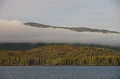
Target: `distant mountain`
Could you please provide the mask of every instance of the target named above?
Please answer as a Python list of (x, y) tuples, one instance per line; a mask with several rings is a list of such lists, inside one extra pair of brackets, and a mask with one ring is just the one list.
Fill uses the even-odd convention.
[(110, 46), (104, 45), (90, 44), (82, 44), (76, 43), (72, 44), (66, 43), (0, 43), (0, 51), (3, 50), (9, 50), (13, 51), (18, 50), (22, 50), (22, 51), (31, 49), (45, 46), (54, 45), (64, 45), (77, 46), (85, 46), (92, 47), (101, 48), (105, 48), (113, 50), (118, 51), (120, 52), (120, 46)]
[(83, 27), (61, 27), (48, 25), (41, 24), (32, 22), (28, 22), (26, 23), (25, 24), (25, 25), (29, 25), (35, 27), (48, 28), (58, 28), (67, 29), (79, 32), (84, 32), (85, 31), (92, 32), (96, 32), (109, 33), (115, 33), (120, 34), (120, 32), (107, 30), (101, 29), (103, 30), (99, 29), (94, 29)]

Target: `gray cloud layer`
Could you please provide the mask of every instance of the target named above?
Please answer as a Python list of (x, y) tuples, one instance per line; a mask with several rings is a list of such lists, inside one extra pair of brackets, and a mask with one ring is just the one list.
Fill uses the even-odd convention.
[(0, 0), (0, 18), (5, 19), (6, 19), (10, 20), (15, 19), (19, 20), (23, 22), (28, 22), (26, 21), (41, 23), (51, 25), (66, 27), (84, 27), (95, 28), (113, 30), (113, 31), (115, 30), (120, 31), (120, 8), (119, 4), (120, 0)]
[(84, 32), (77, 32), (69, 30), (63, 29), (46, 28), (39, 28), (35, 27), (27, 26), (21, 23), (20, 21), (16, 20), (9, 21), (5, 20), (0, 20), (0, 42), (25, 42), (36, 43), (40, 42), (45, 43), (79, 43), (92, 44), (109, 45), (120, 45), (120, 34), (112, 34), (110, 33), (106, 34), (100, 33)]

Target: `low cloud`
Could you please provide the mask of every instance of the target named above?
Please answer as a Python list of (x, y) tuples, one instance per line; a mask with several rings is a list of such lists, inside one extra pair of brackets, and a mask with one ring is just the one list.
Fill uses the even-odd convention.
[(52, 28), (43, 28), (33, 27), (26, 25), (25, 25), (21, 22), (17, 20), (7, 21), (9, 20), (0, 20), (0, 43), (10, 42), (15, 43), (25, 42), (28, 43), (74, 43), (91, 44), (108, 45), (120, 46), (120, 34), (110, 33), (105, 34), (101, 33), (91, 32), (78, 32), (65, 29), (60, 29), (56, 28), (58, 29)]

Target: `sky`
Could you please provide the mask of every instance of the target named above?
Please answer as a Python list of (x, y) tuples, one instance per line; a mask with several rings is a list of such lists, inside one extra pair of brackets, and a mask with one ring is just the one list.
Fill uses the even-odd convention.
[(83, 27), (99, 29), (105, 29), (113, 31), (117, 31), (120, 32), (120, 5), (120, 1), (118, 0), (0, 0), (0, 43), (12, 42), (13, 43), (19, 42), (38, 43), (42, 42), (43, 43), (73, 43), (92, 44), (107, 45), (116, 46), (120, 46), (120, 34), (110, 33), (105, 34), (101, 33), (85, 32), (80, 32), (72, 31), (67, 29), (43, 28), (34, 27), (26, 25), (24, 25), (24, 23), (29, 22), (34, 22), (48, 25), (66, 27)]
[[(120, 33), (120, 5), (120, 1), (118, 0), (0, 0), (0, 20), (5, 20), (10, 21), (15, 20), (19, 21), (23, 23), (28, 22), (33, 22), (50, 25), (56, 26), (69, 27), (84, 27), (102, 29), (106, 29), (114, 31), (119, 31)], [(1, 30), (1, 26), (0, 28)]]

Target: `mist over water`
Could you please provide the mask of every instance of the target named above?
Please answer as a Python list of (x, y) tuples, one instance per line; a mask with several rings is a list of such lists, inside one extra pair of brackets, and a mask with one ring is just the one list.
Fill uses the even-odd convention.
[(10, 20), (12, 21), (5, 20), (1, 19), (3, 20), (0, 20), (0, 43), (4, 43), (8, 42), (15, 43), (25, 42), (30, 43), (75, 43), (88, 44), (92, 44), (107, 45), (116, 46), (120, 46), (120, 34), (111, 33), (103, 34), (105, 33), (91, 32), (80, 32), (72, 31), (67, 29), (49, 28), (43, 28), (33, 27), (26, 25), (25, 25), (21, 22), (17, 20)]

